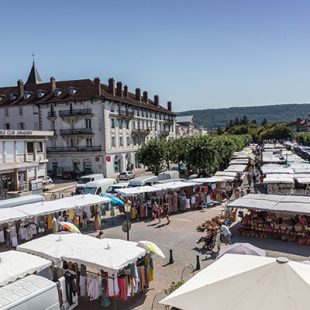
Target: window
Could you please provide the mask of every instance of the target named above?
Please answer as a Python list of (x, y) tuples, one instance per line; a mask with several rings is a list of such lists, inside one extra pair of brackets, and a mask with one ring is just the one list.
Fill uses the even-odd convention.
[(24, 128), (24, 123), (22, 122), (21, 121), (18, 125), (18, 129), (23, 130)]
[(5, 116), (9, 116), (9, 109), (7, 108), (5, 108)]
[(114, 104), (112, 102), (111, 104), (111, 112), (114, 112), (115, 110)]
[(131, 137), (127, 136), (127, 146), (130, 146), (130, 138)]
[(55, 130), (55, 121), (52, 121), (51, 124), (51, 130)]
[(27, 153), (29, 154), (30, 153), (34, 153), (34, 143), (32, 142), (27, 142)]
[(119, 120), (119, 128), (123, 128), (123, 121), (121, 120)]
[(34, 122), (34, 126), (35, 130), (39, 130), (39, 123), (38, 122)]
[(127, 119), (126, 124), (126, 128), (129, 129), (129, 121)]
[(4, 125), (5, 130), (6, 129), (10, 129), (10, 125), (11, 124), (7, 123), (5, 124)]
[(92, 128), (91, 125), (91, 119), (85, 119), (85, 127), (91, 129)]
[(23, 107), (20, 106), (19, 109), (19, 115), (23, 115)]
[(123, 137), (121, 137), (123, 136), (119, 137), (119, 145), (122, 146), (123, 146)]
[(86, 146), (88, 147), (92, 147), (92, 138), (87, 138), (86, 141)]
[(114, 136), (112, 137), (111, 138), (111, 143), (112, 147), (115, 147), (116, 145), (116, 140)]
[(112, 118), (111, 121), (111, 128), (115, 128), (115, 119)]
[(37, 152), (43, 152), (43, 143), (41, 142), (37, 142), (36, 144), (37, 148)]

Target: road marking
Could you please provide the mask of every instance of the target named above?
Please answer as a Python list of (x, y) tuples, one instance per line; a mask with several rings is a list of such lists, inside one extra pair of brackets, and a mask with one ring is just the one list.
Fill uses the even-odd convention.
[(193, 222), (193, 221), (185, 219), (176, 219), (178, 218), (174, 219), (175, 220), (187, 222)]

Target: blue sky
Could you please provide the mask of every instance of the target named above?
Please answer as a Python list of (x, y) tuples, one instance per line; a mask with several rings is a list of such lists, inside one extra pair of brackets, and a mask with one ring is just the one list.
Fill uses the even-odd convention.
[(171, 100), (175, 111), (209, 108), (310, 102), (310, 1), (306, 0), (212, 0), (129, 0), (108, 1), (102, 0), (66, 0), (40, 1), (34, 0), (20, 1), (1, 0), (0, 34), (1, 42), (0, 73), (0, 86), (15, 85), (18, 78), (26, 79), (32, 63), (32, 51), (34, 51), (36, 63), (42, 78), (47, 81), (52, 75), (58, 80), (100, 77), (104, 83), (110, 76), (128, 85), (131, 91), (138, 87), (149, 92), (150, 96), (159, 94), (162, 105)]

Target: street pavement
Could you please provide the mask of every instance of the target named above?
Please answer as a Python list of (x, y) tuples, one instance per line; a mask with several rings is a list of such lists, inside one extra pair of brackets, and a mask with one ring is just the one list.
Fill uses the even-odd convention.
[[(167, 258), (164, 259), (154, 255), (155, 275), (155, 280), (150, 284), (150, 288), (145, 294), (141, 294), (131, 298), (126, 302), (119, 301), (114, 305), (106, 309), (137, 309), (141, 310), (154, 309), (165, 309), (160, 305), (156, 303), (165, 296), (162, 290), (169, 288), (172, 282), (180, 281), (183, 271), (183, 279), (188, 280), (192, 275), (191, 270), (196, 268), (196, 255), (199, 256), (201, 268), (205, 267), (213, 262), (215, 258), (201, 250), (201, 246), (196, 244), (196, 240), (204, 234), (195, 230), (198, 224), (221, 213), (222, 206), (215, 207), (202, 210), (193, 210), (171, 216), (171, 223), (167, 226), (166, 219), (162, 219), (162, 223), (157, 226), (157, 220), (150, 222), (141, 221), (132, 223), (132, 227), (130, 233), (130, 241), (149, 240), (155, 242), (163, 251)], [(237, 227), (238, 223), (232, 227), (232, 242), (247, 242), (260, 247), (266, 250), (268, 256), (274, 257), (283, 256), (293, 260), (307, 260), (310, 253), (310, 247), (297, 245), (297, 243), (274, 240), (270, 240), (250, 238), (244, 238), (238, 235)], [(121, 224), (125, 219), (125, 215), (118, 215), (118, 216), (107, 218), (104, 227), (104, 236), (110, 238), (115, 238), (126, 239), (126, 235), (121, 228)], [(99, 310), (100, 306), (98, 301), (91, 302), (87, 301), (79, 306), (78, 309), (90, 309)], [(173, 250), (174, 264), (167, 264), (169, 261), (169, 249)], [(192, 265), (192, 267), (185, 267), (188, 265)], [(153, 300), (155, 304), (152, 309)]]

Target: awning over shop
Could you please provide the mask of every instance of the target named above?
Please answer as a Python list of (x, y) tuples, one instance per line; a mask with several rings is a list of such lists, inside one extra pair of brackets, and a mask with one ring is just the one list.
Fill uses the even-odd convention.
[(268, 211), (278, 213), (288, 213), (297, 214), (310, 215), (310, 197), (304, 196), (292, 196), (280, 195), (258, 194), (249, 194), (230, 203), (227, 207), (234, 208), (246, 208), (250, 210), (257, 210)]
[(12, 163), (0, 164), (0, 173), (7, 171), (12, 171), (16, 169), (22, 169), (30, 167), (36, 167), (40, 164), (39, 163), (33, 162), (29, 163), (26, 162), (22, 163)]
[(136, 242), (131, 242), (118, 239), (109, 239), (111, 238), (99, 239), (85, 235), (73, 233), (66, 233), (62, 234), (51, 234), (41, 238), (33, 240), (17, 247), (17, 250), (42, 257), (53, 261), (55, 264), (60, 265), (62, 260), (69, 261), (74, 263), (83, 264), (88, 267), (113, 273), (118, 271), (129, 264), (133, 262), (138, 258), (143, 256), (146, 254), (146, 250), (138, 246)]
[(0, 260), (1, 258), (0, 267), (0, 286), (8, 285), (8, 283), (16, 281), (16, 280), (24, 277), (29, 274), (40, 271), (50, 266), (52, 263), (46, 259), (25, 253), (20, 252), (11, 250), (11, 251), (4, 252), (0, 253)]

